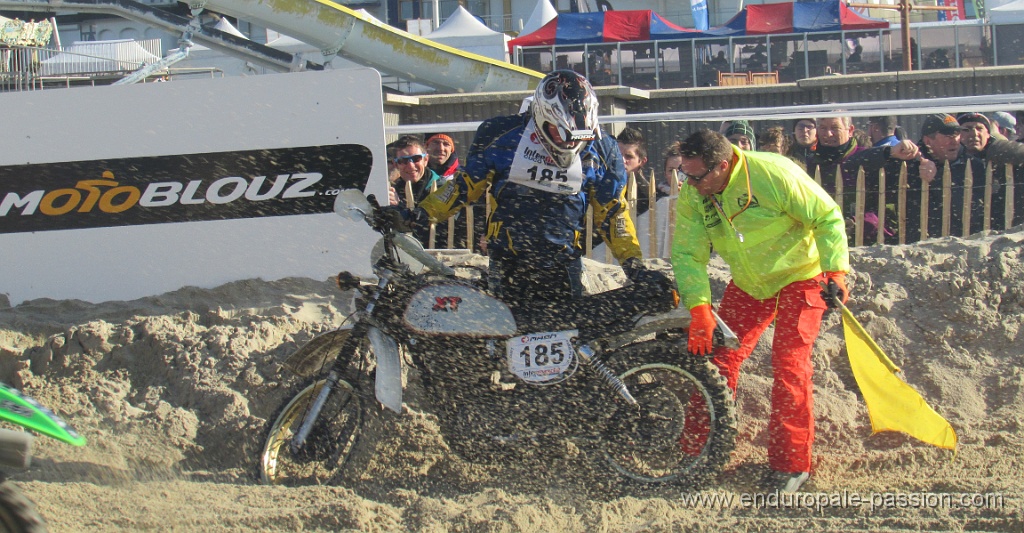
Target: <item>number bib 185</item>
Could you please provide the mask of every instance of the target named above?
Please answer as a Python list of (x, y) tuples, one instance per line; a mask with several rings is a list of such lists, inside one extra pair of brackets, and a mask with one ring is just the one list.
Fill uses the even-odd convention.
[(573, 374), (576, 368), (576, 359), (571, 339), (579, 334), (577, 330), (531, 334), (507, 340), (507, 358), (510, 371), (524, 381), (536, 384), (548, 384), (564, 380)]
[(540, 142), (532, 120), (525, 129), (509, 170), (508, 180), (513, 183), (544, 191), (560, 194), (577, 194), (582, 190), (584, 175), (582, 164), (579, 155), (575, 156), (568, 169), (560, 169), (547, 154), (546, 150)]

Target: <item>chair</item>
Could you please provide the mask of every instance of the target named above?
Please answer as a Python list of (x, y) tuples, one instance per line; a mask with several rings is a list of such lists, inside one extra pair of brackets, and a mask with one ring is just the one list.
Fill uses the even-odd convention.
[(749, 84), (750, 79), (747, 73), (736, 73), (718, 72), (718, 86), (744, 86)]
[(777, 71), (773, 72), (751, 72), (749, 77), (751, 85), (766, 85), (779, 83), (779, 75)]

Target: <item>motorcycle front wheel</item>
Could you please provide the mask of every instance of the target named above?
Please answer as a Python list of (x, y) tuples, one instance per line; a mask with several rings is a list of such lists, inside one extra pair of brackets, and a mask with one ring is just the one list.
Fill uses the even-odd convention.
[(45, 522), (38, 512), (34, 503), (22, 493), (19, 487), (10, 481), (4, 480), (0, 476), (0, 528), (1, 533), (44, 533), (48, 530)]
[(728, 461), (735, 446), (737, 422), (732, 394), (724, 379), (707, 358), (688, 355), (680, 344), (664, 340), (656, 340), (624, 347), (617, 351), (610, 361), (615, 368), (624, 369), (620, 376), (638, 403), (637, 407), (621, 403), (608, 429), (602, 450), (605, 461), (613, 470), (633, 484), (658, 485), (669, 483), (677, 486), (698, 487), (720, 472)]
[(298, 485), (318, 485), (329, 484), (337, 478), (356, 445), (363, 420), (363, 403), (356, 389), (343, 379), (337, 382), (304, 444), (297, 450), (292, 450), (292, 439), (298, 431), (307, 412), (326, 383), (326, 379), (315, 379), (303, 386), (283, 405), (272, 419), (259, 460), (259, 479), (263, 484)]

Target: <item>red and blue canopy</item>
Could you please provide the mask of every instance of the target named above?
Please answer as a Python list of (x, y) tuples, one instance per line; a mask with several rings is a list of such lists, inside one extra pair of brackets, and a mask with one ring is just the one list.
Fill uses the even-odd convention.
[(884, 29), (890, 27), (888, 21), (865, 17), (852, 10), (844, 3), (838, 0), (752, 5), (745, 7), (735, 16), (723, 25), (709, 30), (705, 33), (717, 36), (753, 35), (830, 32), (877, 29)]
[(509, 50), (515, 47), (659, 40), (686, 39), (709, 37), (848, 31), (889, 28), (889, 23), (884, 20), (865, 17), (851, 10), (840, 0), (768, 4), (747, 6), (725, 24), (705, 31), (684, 28), (669, 22), (653, 11), (648, 10), (561, 14), (536, 31), (509, 41)]
[(509, 48), (531, 46), (558, 44), (582, 44), (673, 39), (702, 36), (701, 32), (680, 27), (666, 20), (652, 10), (626, 10), (586, 13), (572, 13), (560, 14), (536, 31), (509, 41)]

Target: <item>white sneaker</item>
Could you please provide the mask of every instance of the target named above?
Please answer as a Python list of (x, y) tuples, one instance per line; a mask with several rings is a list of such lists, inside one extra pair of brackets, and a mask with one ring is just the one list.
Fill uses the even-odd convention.
[(785, 472), (776, 472), (777, 478), (776, 488), (781, 492), (786, 493), (790, 493), (797, 492), (809, 478), (809, 472), (797, 472), (793, 473)]

